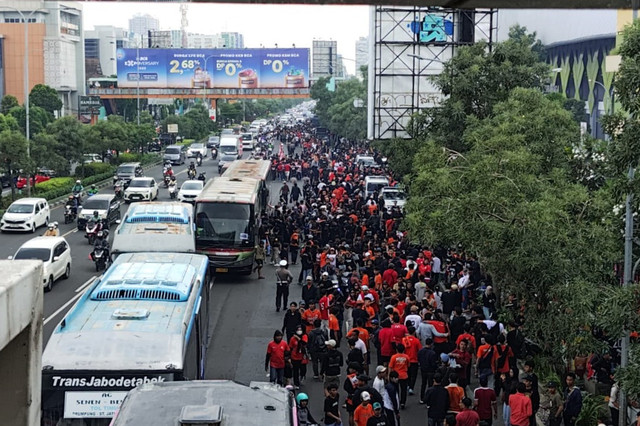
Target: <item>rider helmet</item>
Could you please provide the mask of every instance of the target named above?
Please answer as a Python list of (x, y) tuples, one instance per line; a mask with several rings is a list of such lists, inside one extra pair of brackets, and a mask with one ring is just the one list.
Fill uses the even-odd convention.
[(96, 235), (97, 235), (98, 238), (103, 238), (104, 234), (103, 235), (103, 231), (98, 231)]
[(81, 180), (76, 180), (76, 184), (81, 184)]
[(305, 393), (299, 393), (296, 397), (296, 401), (299, 405), (301, 402), (302, 401), (308, 401), (308, 395)]
[(175, 182), (176, 181), (176, 177), (175, 176), (171, 176), (170, 180)]
[(96, 185), (94, 184), (92, 184), (91, 187), (91, 189), (96, 189)]
[(55, 224), (53, 223), (49, 223), (48, 225), (48, 229), (52, 230), (55, 229)]
[(96, 209), (93, 213), (94, 216), (98, 216), (99, 214), (99, 213)]

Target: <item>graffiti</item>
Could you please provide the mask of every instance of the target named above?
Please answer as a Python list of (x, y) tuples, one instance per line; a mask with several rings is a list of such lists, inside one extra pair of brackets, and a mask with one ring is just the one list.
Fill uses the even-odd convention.
[(414, 21), (407, 25), (413, 33), (419, 35), (419, 41), (422, 43), (431, 43), (446, 42), (449, 37), (453, 36), (453, 23), (450, 19), (445, 19), (441, 16), (426, 13), (421, 23), (417, 16)]
[[(386, 94), (378, 97), (376, 102), (382, 107), (391, 109), (396, 108), (413, 108), (415, 105), (415, 101), (413, 95), (409, 94), (387, 95)], [(439, 106), (443, 98), (442, 94), (433, 92), (435, 93), (422, 93), (417, 95), (418, 105), (419, 108)]]

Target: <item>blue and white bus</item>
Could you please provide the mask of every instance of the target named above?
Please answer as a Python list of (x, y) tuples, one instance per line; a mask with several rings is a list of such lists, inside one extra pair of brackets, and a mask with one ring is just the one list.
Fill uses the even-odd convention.
[(200, 379), (204, 378), (209, 332), (209, 314), (211, 282), (208, 270), (209, 259), (205, 256), (195, 254), (146, 252), (120, 254), (108, 270), (93, 283), (54, 330), (44, 350), (42, 360), (42, 417), (44, 425), (76, 425), (97, 426), (108, 425), (127, 392), (138, 384)]

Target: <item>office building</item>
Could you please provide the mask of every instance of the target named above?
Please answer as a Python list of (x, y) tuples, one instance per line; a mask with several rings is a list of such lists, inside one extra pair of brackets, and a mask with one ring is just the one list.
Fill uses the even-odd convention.
[(338, 71), (338, 64), (337, 41), (327, 40), (313, 40), (312, 49), (312, 71), (311, 80), (316, 81), (320, 78), (330, 76), (336, 76)]
[(244, 48), (244, 39), (242, 34), (237, 32), (223, 32), (218, 35), (218, 48), (240, 49)]
[(159, 20), (156, 18), (148, 14), (141, 15), (140, 13), (132, 17), (129, 21), (130, 43), (132, 46), (141, 43), (139, 47), (148, 46), (148, 35), (149, 31), (159, 31)]
[(360, 70), (362, 66), (368, 66), (369, 56), (368, 58), (369, 41), (368, 37), (361, 37), (356, 41), (355, 48), (355, 68), (356, 76), (360, 78), (362, 77)]
[(84, 32), (85, 61), (85, 67), (86, 79), (94, 77), (109, 76), (117, 74), (116, 63), (116, 49), (128, 46), (128, 34), (125, 29), (112, 26), (95, 26), (94, 30), (88, 30)]
[(19, 9), (27, 20), (29, 36), (28, 42), (29, 68), (29, 91), (35, 84), (45, 84), (57, 90), (63, 103), (62, 115), (77, 113), (78, 96), (85, 93), (84, 50), (82, 19), (82, 5), (76, 2), (31, 0), (17, 2), (13, 1), (0, 1), (0, 54), (3, 58), (0, 62), (0, 97), (9, 94), (15, 96), (21, 104), (24, 100), (24, 80), (26, 73), (23, 65), (25, 51), (24, 28), (21, 15), (16, 11), (2, 8), (4, 6)]

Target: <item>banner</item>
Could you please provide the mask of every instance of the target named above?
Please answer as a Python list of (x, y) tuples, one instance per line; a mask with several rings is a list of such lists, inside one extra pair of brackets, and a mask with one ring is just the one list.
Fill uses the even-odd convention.
[(276, 89), (285, 88), (307, 88), (309, 84), (309, 49), (289, 48), (285, 49), (117, 49), (117, 83), (120, 88), (224, 88), (247, 89), (270, 88)]

